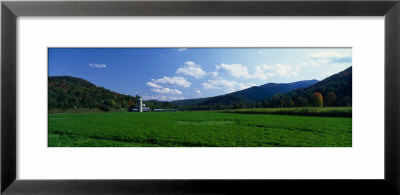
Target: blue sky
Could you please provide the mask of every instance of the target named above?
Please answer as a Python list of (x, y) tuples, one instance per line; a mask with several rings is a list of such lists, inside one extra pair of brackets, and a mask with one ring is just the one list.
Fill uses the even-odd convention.
[(346, 68), (352, 66), (352, 48), (49, 48), (48, 52), (49, 64), (49, 76), (72, 76), (82, 78), (100, 86), (122, 94), (139, 95), (146, 100), (153, 99), (165, 101), (206, 97), (224, 94), (267, 83), (284, 83), (314, 79), (321, 80)]

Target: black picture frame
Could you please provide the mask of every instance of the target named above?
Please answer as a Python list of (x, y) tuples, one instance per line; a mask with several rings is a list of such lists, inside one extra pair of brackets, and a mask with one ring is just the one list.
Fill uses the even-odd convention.
[[(105, 1), (1, 1), (1, 145), (1, 193), (6, 194), (248, 194), (263, 193), (296, 194), (361, 194), (365, 193), (382, 194), (400, 194), (400, 119), (400, 56), (400, 5), (399, 0), (341, 0), (337, 1), (325, 0), (292, 0), (226, 1), (220, 0), (210, 1), (189, 1), (185, 0), (159, 1)], [(385, 16), (385, 158), (385, 174), (383, 180), (22, 180), (16, 179), (16, 113), (16, 80), (17, 75), (16, 56), (17, 46), (16, 42), (17, 20), (18, 16)]]

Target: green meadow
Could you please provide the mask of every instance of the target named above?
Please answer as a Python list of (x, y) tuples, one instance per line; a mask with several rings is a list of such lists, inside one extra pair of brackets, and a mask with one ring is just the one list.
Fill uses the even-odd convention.
[(293, 108), (262, 108), (240, 109), (234, 109), (222, 111), (221, 112), (231, 113), (252, 114), (271, 114), (290, 115), (311, 116), (328, 116), (335, 117), (352, 117), (352, 107), (295, 107)]
[(71, 113), (49, 114), (48, 119), (48, 147), (55, 147), (352, 147), (352, 127), (351, 108), (346, 110), (343, 115), (338, 114), (339, 110), (332, 110), (335, 114), (326, 114), (329, 111), (318, 110), (313, 112), (320, 112), (325, 114), (311, 114), (309, 109), (302, 117), (302, 112), (294, 110), (291, 112), (287, 110), (275, 113), (264, 110), (238, 110), (234, 112), (209, 111), (205, 112), (200, 111), (194, 112), (154, 112), (144, 113), (130, 112), (98, 113)]

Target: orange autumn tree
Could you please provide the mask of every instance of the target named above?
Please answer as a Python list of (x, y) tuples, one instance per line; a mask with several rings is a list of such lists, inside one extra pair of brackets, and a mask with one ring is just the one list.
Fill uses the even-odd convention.
[(323, 98), (322, 94), (318, 92), (314, 92), (311, 96), (311, 102), (312, 106), (317, 107), (323, 107)]

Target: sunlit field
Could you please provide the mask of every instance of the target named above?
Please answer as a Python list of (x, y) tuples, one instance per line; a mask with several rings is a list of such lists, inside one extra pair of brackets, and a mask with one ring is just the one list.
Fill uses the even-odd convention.
[[(352, 147), (352, 127), (351, 108), (331, 110), (332, 115), (323, 108), (313, 113), (325, 113), (323, 114), (314, 114), (310, 111), (298, 110), (281, 110), (277, 113), (271, 114), (265, 110), (237, 110), (231, 113), (219, 112), (159, 112), (139, 113), (135, 112), (111, 113), (75, 113), (49, 114), (49, 129), (48, 146), (53, 147), (179, 147)], [(307, 114), (316, 116), (299, 116), (303, 112)]]
[(290, 115), (311, 116), (323, 116), (344, 117), (352, 117), (352, 107), (301, 107), (295, 108), (263, 108), (241, 109), (237, 109), (221, 111), (221, 112), (232, 113), (253, 114), (271, 114)]

